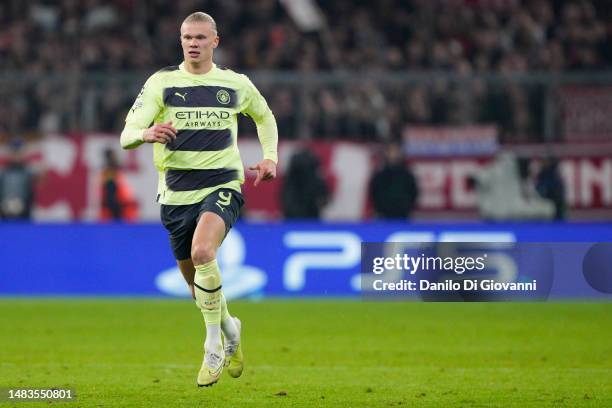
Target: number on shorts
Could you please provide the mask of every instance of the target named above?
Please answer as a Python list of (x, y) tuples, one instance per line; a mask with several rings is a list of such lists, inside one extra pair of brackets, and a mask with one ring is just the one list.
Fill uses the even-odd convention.
[(223, 212), (225, 207), (229, 205), (231, 200), (232, 194), (231, 192), (224, 192), (223, 191), (219, 192), (219, 198), (216, 202), (216, 204)]

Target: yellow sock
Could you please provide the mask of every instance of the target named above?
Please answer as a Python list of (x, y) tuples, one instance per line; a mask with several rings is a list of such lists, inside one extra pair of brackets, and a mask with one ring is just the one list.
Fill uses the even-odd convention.
[(231, 317), (228, 310), (227, 305), (226, 299), (223, 293), (221, 293), (221, 323), (225, 322), (227, 319)]
[(202, 265), (195, 265), (195, 273), (194, 282), (196, 297), (196, 303), (201, 310), (205, 321), (207, 334), (205, 345), (207, 349), (212, 347), (217, 348), (221, 345), (221, 331), (220, 327), (221, 321), (221, 313), (223, 296), (221, 290), (221, 276), (216, 259)]

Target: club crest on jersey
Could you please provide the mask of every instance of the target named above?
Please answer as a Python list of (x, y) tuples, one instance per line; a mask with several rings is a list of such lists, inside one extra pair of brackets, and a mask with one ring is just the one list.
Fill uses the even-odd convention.
[(229, 104), (231, 97), (230, 99), (230, 94), (225, 90), (219, 90), (216, 95), (216, 98), (218, 102), (225, 105)]

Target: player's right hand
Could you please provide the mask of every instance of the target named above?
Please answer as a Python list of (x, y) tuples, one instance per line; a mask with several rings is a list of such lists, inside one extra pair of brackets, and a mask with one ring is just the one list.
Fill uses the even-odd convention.
[(143, 136), (144, 142), (151, 143), (161, 143), (163, 144), (170, 143), (175, 140), (176, 136), (176, 129), (172, 126), (172, 122), (170, 121), (166, 123), (161, 123), (155, 124), (148, 129), (144, 131)]

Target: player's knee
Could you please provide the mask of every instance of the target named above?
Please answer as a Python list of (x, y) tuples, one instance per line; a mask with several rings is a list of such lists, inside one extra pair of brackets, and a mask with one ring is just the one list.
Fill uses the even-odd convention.
[(194, 244), (192, 247), (191, 255), (194, 265), (202, 265), (212, 261), (216, 258), (217, 249), (215, 245), (211, 243), (202, 243), (200, 244)]

